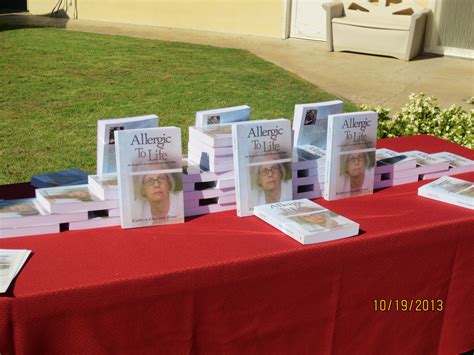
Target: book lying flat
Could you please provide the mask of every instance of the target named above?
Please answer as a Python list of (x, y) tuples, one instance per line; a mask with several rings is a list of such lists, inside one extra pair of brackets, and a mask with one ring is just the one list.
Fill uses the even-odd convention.
[(0, 293), (5, 293), (9, 287), (11, 283), (18, 274), (21, 268), (22, 268), (31, 252), (31, 250), (0, 249)]
[(196, 116), (195, 123), (196, 126), (203, 126), (208, 125), (229, 123), (243, 121), (248, 121), (250, 117), (251, 108), (246, 105), (237, 106), (224, 108), (207, 110), (201, 111), (196, 112)]
[(254, 214), (258, 217), (302, 244), (311, 244), (329, 241), (354, 236), (359, 233), (359, 224), (354, 222), (307, 199), (295, 200), (257, 206), (254, 209)]
[(447, 172), (429, 173), (423, 175), (423, 180), (437, 178), (447, 175), (454, 175), (474, 171), (474, 161), (456, 154), (448, 152), (440, 152), (438, 153), (431, 154), (431, 156), (445, 160), (449, 162), (449, 168)]
[(445, 176), (423, 186), (419, 187), (418, 192), (419, 196), (425, 197), (470, 209), (474, 209), (474, 182), (471, 182), (455, 178), (449, 176)]
[(375, 174), (393, 173), (397, 173), (400, 171), (409, 170), (413, 170), (413, 174), (415, 174), (414, 170), (416, 167), (416, 159), (396, 152), (392, 150), (384, 148), (376, 149), (376, 158), (377, 164), (375, 170)]
[(52, 214), (47, 212), (39, 203), (36, 198), (26, 198), (28, 199), (0, 200), (0, 229), (10, 228), (26, 227), (44, 225), (51, 225), (76, 221), (87, 220), (87, 211), (68, 213)]
[(82, 170), (78, 169), (66, 169), (68, 170), (63, 170), (45, 174), (33, 175), (31, 179), (31, 185), (36, 188), (42, 188), (60, 186), (64, 186), (86, 184), (88, 177), (88, 173)]
[(406, 156), (416, 159), (416, 174), (421, 175), (432, 173), (444, 171), (444, 172), (448, 172), (449, 168), (449, 162), (446, 160), (424, 152), (416, 150), (400, 153)]
[(48, 224), (46, 225), (42, 225), (30, 226), (11, 228), (0, 229), (0, 238), (6, 238), (26, 236), (30, 236), (47, 234), (60, 233), (60, 224)]
[(50, 213), (68, 213), (86, 211), (110, 209), (118, 207), (118, 200), (102, 200), (89, 189), (87, 185), (75, 185), (77, 186), (56, 187), (50, 188), (38, 189), (35, 191), (37, 200), (46, 211)]
[(153, 127), (157, 127), (159, 123), (159, 118), (155, 114), (151, 115), (133, 117), (123, 118), (97, 120), (97, 175), (116, 173), (115, 139), (114, 135), (115, 131)]
[(183, 184), (183, 170), (182, 166), (183, 160), (181, 148), (181, 129), (176, 127), (160, 127), (119, 131), (115, 131), (117, 162), (117, 172), (119, 188), (121, 224), (122, 228), (133, 228), (167, 224), (184, 223)]

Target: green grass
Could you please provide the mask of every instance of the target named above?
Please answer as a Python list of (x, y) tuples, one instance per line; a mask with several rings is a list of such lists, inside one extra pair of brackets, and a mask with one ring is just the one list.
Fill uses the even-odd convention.
[[(173, 125), (181, 127), (183, 134), (183, 148), (186, 152), (188, 126), (193, 125), (195, 112), (200, 110), (246, 104), (252, 107), (252, 119), (262, 118), (293, 117), (294, 104), (327, 100), (337, 98), (292, 74), (243, 50), (218, 48), (214, 47), (67, 31), (61, 29), (0, 27), (0, 68), (1, 72), (0, 107), (0, 184), (28, 181), (32, 175), (70, 168), (79, 168), (95, 173), (96, 149), (96, 123), (97, 119), (125, 117), (155, 113), (160, 117), (160, 126)], [(357, 109), (355, 105), (347, 103), (344, 110), (353, 111)]]

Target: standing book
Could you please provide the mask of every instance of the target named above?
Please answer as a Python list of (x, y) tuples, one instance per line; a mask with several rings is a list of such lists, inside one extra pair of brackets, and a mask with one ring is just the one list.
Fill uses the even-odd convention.
[(290, 121), (286, 119), (274, 119), (270, 120), (252, 121), (233, 124), (232, 134), (234, 153), (234, 164), (237, 210), (238, 216), (242, 217), (252, 215), (254, 206), (275, 202), (292, 200), (292, 134)]
[(375, 112), (368, 111), (366, 112), (359, 112), (338, 114), (329, 116), (328, 125), (328, 137), (326, 158), (325, 183), (325, 187), (323, 196), (327, 200), (334, 200), (354, 196), (372, 194), (374, 186), (374, 171), (375, 163), (378, 114)]
[(115, 132), (117, 161), (117, 170), (122, 228), (132, 228), (166, 224), (183, 223), (184, 219), (182, 154), (181, 147), (181, 129), (174, 127), (163, 127), (120, 131)]
[(125, 118), (107, 119), (97, 121), (97, 175), (101, 176), (105, 174), (111, 174), (116, 173), (115, 148), (115, 131), (154, 127), (158, 127), (159, 118), (155, 115), (148, 115), (144, 116), (141, 116)]
[[(321, 156), (320, 151), (325, 151), (327, 144), (327, 132), (328, 116), (332, 114), (337, 114), (342, 113), (343, 107), (343, 102), (339, 100), (333, 100), (335, 101), (322, 102), (318, 103), (302, 104), (295, 105), (293, 124), (295, 146), (311, 155)], [(315, 159), (318, 157), (306, 157), (306, 159)]]
[(255, 215), (302, 244), (311, 244), (340, 239), (357, 235), (359, 231), (359, 224), (356, 223), (307, 199), (299, 199), (278, 203), (256, 206), (254, 210)]
[(201, 111), (196, 112), (195, 126), (203, 126), (217, 124), (234, 123), (232, 122), (248, 121), (250, 117), (251, 108), (246, 105), (241, 105), (243, 106), (238, 106), (216, 109)]

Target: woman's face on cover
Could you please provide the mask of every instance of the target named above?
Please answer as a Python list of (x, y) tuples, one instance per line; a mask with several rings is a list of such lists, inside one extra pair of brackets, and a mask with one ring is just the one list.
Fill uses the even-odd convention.
[(366, 166), (366, 159), (364, 154), (360, 153), (358, 154), (350, 154), (347, 159), (347, 174), (351, 177), (359, 176), (363, 173)]
[(258, 181), (263, 190), (269, 190), (267, 191), (273, 190), (278, 188), (279, 190), (281, 183), (281, 167), (277, 164), (267, 164), (265, 165), (261, 165), (258, 170)]
[(150, 174), (144, 176), (143, 181), (143, 193), (146, 198), (151, 202), (159, 202), (167, 199), (169, 194), (170, 185), (169, 180), (167, 174)]

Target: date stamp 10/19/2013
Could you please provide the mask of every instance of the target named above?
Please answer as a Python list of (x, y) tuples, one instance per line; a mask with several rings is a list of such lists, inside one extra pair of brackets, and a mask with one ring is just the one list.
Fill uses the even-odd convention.
[(441, 299), (373, 299), (373, 308), (375, 312), (441, 312), (444, 310), (444, 301)]

